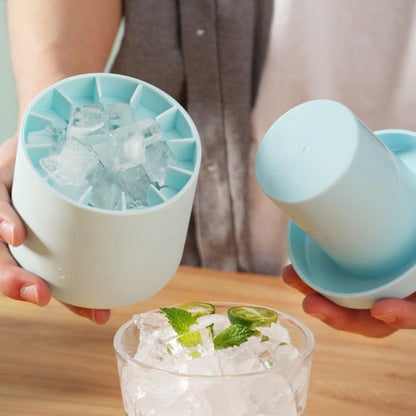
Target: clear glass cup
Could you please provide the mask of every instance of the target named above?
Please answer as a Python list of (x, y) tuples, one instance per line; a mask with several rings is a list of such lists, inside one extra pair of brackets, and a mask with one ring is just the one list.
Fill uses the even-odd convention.
[[(310, 375), (314, 338), (312, 333), (307, 326), (298, 320), (277, 310), (280, 324), (288, 330), (292, 343), (300, 352), (296, 357), (272, 368), (257, 372), (234, 375), (189, 375), (155, 368), (134, 359), (139, 342), (139, 331), (134, 321), (130, 320), (122, 325), (115, 335), (114, 341), (122, 395), (125, 411), (128, 416), (273, 416), (299, 416), (304, 414)], [(230, 306), (240, 306), (235, 303), (214, 303), (217, 313), (225, 313)]]

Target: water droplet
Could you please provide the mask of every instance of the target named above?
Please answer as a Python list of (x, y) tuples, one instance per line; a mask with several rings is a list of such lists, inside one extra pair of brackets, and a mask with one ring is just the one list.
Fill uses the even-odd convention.
[(65, 278), (64, 271), (62, 266), (58, 267), (58, 274), (60, 279), (64, 280)]

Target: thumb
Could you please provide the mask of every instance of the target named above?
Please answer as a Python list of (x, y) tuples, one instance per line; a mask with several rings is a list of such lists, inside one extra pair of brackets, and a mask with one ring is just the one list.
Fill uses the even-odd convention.
[(7, 189), (5, 185), (0, 182), (0, 238), (7, 243), (13, 246), (18, 246), (24, 241), (25, 237), (25, 228), (23, 223), (19, 216), (15, 211), (11, 205), (10, 201), (10, 197)]
[(373, 317), (384, 322), (392, 327), (400, 329), (416, 329), (416, 296), (414, 295), (406, 299), (384, 299), (376, 302), (371, 309), (371, 313)]

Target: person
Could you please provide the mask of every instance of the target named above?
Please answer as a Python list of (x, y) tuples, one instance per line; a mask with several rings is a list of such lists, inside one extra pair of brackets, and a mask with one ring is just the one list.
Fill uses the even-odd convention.
[[(259, 141), (274, 120), (297, 103), (317, 98), (333, 98), (346, 104), (373, 129), (396, 126), (416, 130), (415, 94), (411, 94), (416, 66), (416, 45), (410, 35), (415, 28), (415, 2), (407, 0), (398, 3), (387, 0), (348, 0), (304, 2), (297, 0), (160, 0), (105, 0), (74, 1), (62, 0), (40, 0), (33, 2), (9, 0), (7, 4), (9, 36), (19, 104), (19, 119), (32, 99), (44, 88), (65, 77), (81, 73), (102, 71), (107, 61), (121, 18), (125, 15), (125, 34), (111, 70), (147, 81), (166, 91), (184, 105), (194, 120), (202, 138), (203, 156), (197, 192), (183, 259), (184, 263), (197, 266), (282, 275), (285, 282), (306, 295), (303, 304), (305, 311), (335, 328), (376, 337), (386, 336), (401, 328), (416, 328), (416, 295), (405, 300), (387, 299), (376, 302), (370, 310), (351, 310), (334, 305), (304, 284), (288, 262), (285, 241), (286, 218), (259, 189), (254, 178), (254, 158)], [(50, 298), (49, 288), (42, 279), (18, 267), (4, 243), (0, 247), (0, 289), (3, 295), (41, 305), (47, 304)], [(2, 145), (0, 153), (0, 235), (6, 244), (20, 245), (25, 239), (25, 227), (9, 202), (17, 138), (13, 137)], [(108, 320), (110, 311), (89, 309), (66, 305), (72, 311), (100, 324)]]

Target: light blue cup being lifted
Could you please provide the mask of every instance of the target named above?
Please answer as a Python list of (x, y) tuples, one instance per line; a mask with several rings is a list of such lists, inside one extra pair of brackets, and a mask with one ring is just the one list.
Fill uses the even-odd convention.
[[(81, 75), (65, 79), (46, 89), (35, 98), (26, 111), (21, 123), (12, 194), (13, 205), (25, 223), (28, 236), (22, 246), (10, 248), (12, 254), (22, 267), (38, 275), (47, 281), (55, 298), (70, 304), (92, 308), (111, 308), (132, 304), (149, 297), (162, 288), (175, 273), (182, 257), (201, 160), (201, 146), (197, 129), (186, 111), (169, 95), (152, 85), (126, 76), (99, 73)], [(163, 137), (177, 160), (177, 165), (168, 167), (163, 188), (150, 187), (147, 197), (148, 208), (128, 209), (122, 193), (118, 210), (97, 209), (88, 205), (88, 191), (74, 201), (53, 187), (38, 161), (50, 152), (50, 143), (28, 143), (28, 133), (53, 125), (64, 128), (67, 124), (73, 107), (77, 107), (98, 102), (105, 104), (122, 102), (133, 106), (136, 120), (149, 117), (156, 120), (163, 129)]]
[(258, 150), (256, 162), (256, 174), (258, 182), (263, 190), (290, 218), (288, 229), (288, 247), (291, 260), (296, 271), (307, 284), (336, 303), (346, 307), (359, 308), (369, 308), (376, 300), (386, 297), (406, 297), (416, 290), (416, 133), (402, 130), (385, 130), (373, 133), (345, 106), (332, 100), (316, 100), (304, 103), (290, 110), (275, 122), (266, 134)]

